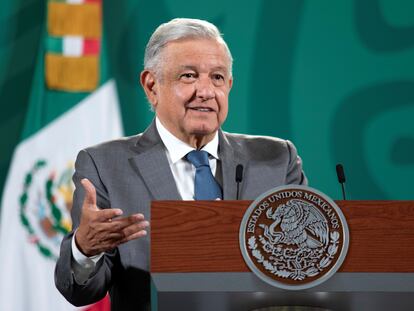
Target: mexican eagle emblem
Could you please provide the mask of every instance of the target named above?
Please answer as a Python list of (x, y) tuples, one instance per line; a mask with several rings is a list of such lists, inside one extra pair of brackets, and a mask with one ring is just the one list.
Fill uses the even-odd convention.
[(240, 245), (243, 256), (247, 264), (254, 273), (263, 280), (271, 285), (286, 289), (303, 289), (315, 286), (323, 282), (334, 274), (343, 262), (349, 245), (349, 233), (345, 218), (338, 206), (328, 197), (322, 193), (309, 187), (292, 185), (275, 188), (262, 195), (251, 204), (244, 216), (240, 229)]

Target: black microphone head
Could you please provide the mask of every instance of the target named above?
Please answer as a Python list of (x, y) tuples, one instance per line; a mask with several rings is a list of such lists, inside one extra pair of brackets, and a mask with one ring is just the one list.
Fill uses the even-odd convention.
[(345, 175), (344, 170), (342, 164), (337, 164), (336, 166), (336, 170), (339, 183), (345, 183), (346, 179), (345, 180)]
[(243, 177), (243, 165), (239, 164), (236, 167), (236, 171), (235, 180), (237, 183), (241, 182)]

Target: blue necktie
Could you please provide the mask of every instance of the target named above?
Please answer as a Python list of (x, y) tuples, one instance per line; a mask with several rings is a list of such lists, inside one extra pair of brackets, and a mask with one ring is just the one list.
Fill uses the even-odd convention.
[(187, 160), (193, 164), (196, 168), (195, 181), (195, 200), (216, 200), (217, 198), (221, 199), (223, 194), (219, 185), (213, 176), (211, 170), (208, 159), (208, 153), (205, 151), (193, 150), (186, 155)]

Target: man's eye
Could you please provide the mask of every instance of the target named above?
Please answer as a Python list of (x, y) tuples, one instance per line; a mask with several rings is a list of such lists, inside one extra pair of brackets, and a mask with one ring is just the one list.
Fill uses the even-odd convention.
[(224, 76), (220, 74), (214, 74), (213, 77), (214, 80), (224, 80)]
[(224, 75), (220, 74), (213, 74), (212, 76), (212, 80), (214, 85), (219, 87), (224, 85), (225, 83), (225, 79)]
[(181, 75), (181, 78), (186, 79), (191, 79), (195, 78), (195, 74), (193, 73), (185, 73)]

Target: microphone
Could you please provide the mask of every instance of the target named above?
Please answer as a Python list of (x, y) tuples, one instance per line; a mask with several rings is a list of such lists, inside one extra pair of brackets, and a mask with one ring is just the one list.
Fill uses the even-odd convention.
[(343, 200), (346, 200), (345, 189), (345, 185), (344, 185), (346, 180), (344, 170), (342, 164), (337, 164), (336, 166), (336, 170), (338, 181), (341, 185), (342, 190)]
[(243, 165), (239, 164), (236, 167), (235, 180), (237, 184), (237, 194), (236, 199), (239, 200), (239, 188), (241, 181), (242, 183), (243, 175)]

